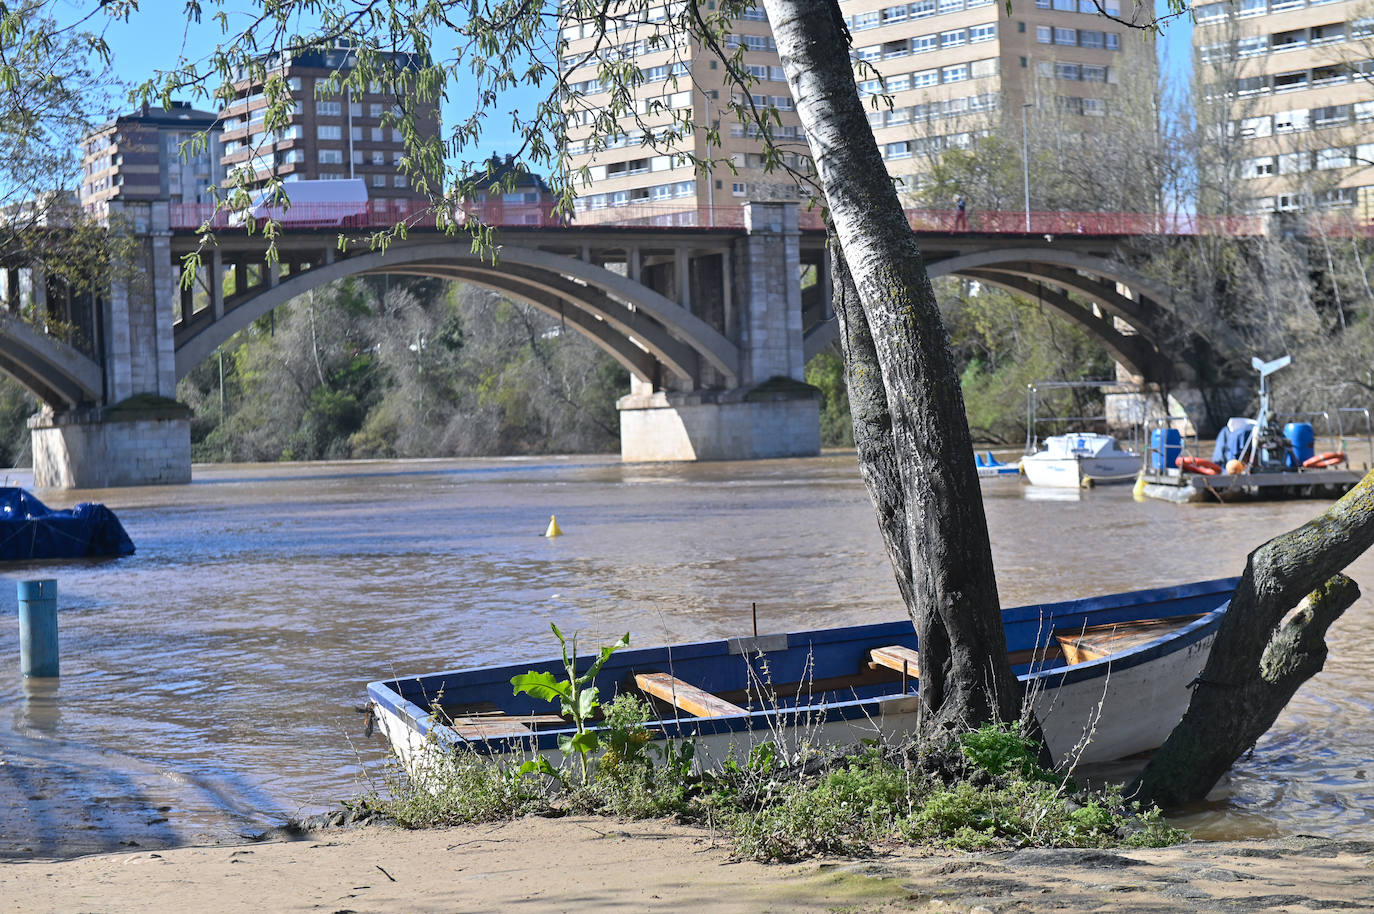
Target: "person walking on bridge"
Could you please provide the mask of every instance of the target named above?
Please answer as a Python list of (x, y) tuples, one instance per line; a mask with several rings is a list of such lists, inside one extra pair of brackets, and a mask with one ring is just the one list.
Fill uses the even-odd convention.
[(956, 214), (954, 224), (954, 231), (968, 231), (968, 226), (966, 212), (966, 202), (962, 194), (956, 194), (955, 203)]

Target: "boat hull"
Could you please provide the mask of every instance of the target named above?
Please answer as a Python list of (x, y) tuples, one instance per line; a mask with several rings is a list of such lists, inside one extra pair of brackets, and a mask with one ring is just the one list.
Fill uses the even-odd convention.
[[(1201, 673), (1235, 581), (1228, 580), (1014, 609), (1003, 613), (1013, 664), (1033, 705), (1055, 762), (1063, 767), (1114, 760), (1159, 747), (1181, 718), (1190, 698), (1189, 684)], [(901, 622), (624, 652), (614, 656), (620, 668), (604, 670), (603, 694), (610, 694), (636, 670), (672, 668), (674, 675), (703, 682), (724, 693), (742, 674), (757, 678), (759, 668), (785, 676), (789, 666), (816, 671), (819, 698), (801, 697), (791, 704), (755, 703), (738, 713), (703, 718), (682, 713), (646, 724), (653, 741), (693, 740), (697, 768), (710, 770), (766, 741), (788, 755), (803, 747), (846, 746), (874, 740), (900, 741), (917, 730), (918, 679), (896, 676), (887, 684), (826, 691), (827, 673), (865, 661), (873, 645), (900, 642), (916, 646), (910, 624)], [(370, 683), (370, 713), (408, 772), (419, 779), (457, 747), (516, 761), (541, 756), (558, 766), (565, 761), (557, 746), (558, 729), (478, 740), (463, 737), (424, 705), (471, 696), (509, 695), (512, 671), (556, 668), (554, 661)], [(1050, 631), (1125, 626), (1175, 619), (1167, 633), (1137, 641), (1128, 649), (1076, 664), (1053, 658)], [(523, 705), (496, 719), (519, 724), (521, 714), (547, 713), (548, 708)]]
[(1055, 458), (1032, 455), (1021, 459), (1020, 468), (1029, 483), (1042, 486), (1076, 488), (1088, 485), (1115, 484), (1133, 482), (1139, 470), (1140, 458), (1134, 455), (1115, 457), (1077, 457)]

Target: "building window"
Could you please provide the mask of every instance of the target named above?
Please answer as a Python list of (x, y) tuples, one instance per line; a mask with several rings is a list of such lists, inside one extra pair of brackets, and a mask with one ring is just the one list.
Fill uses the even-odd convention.
[(341, 103), (336, 101), (316, 101), (316, 116), (336, 117), (341, 115)]
[(969, 79), (969, 68), (967, 64), (958, 64), (942, 68), (941, 75), (941, 81), (944, 83), (951, 83), (963, 81)]
[(1256, 178), (1269, 176), (1275, 174), (1275, 159), (1271, 156), (1249, 159), (1243, 172), (1246, 178)]
[(318, 152), (318, 161), (322, 164), (342, 164), (343, 160), (342, 150), (332, 149), (320, 149)]
[(738, 197), (743, 197), (747, 195), (747, 184), (742, 182), (732, 182), (732, 195)]
[(408, 176), (403, 174), (393, 175), (393, 186), (397, 188), (404, 188), (408, 187)]
[(913, 54), (918, 53), (922, 53), (935, 50), (938, 46), (938, 37), (934, 34), (930, 34), (914, 37), (911, 41), (911, 50)]
[(885, 157), (890, 160), (909, 159), (912, 155), (910, 143), (907, 141), (888, 143), (885, 148)]
[(1088, 30), (1079, 30), (1079, 45), (1086, 48), (1102, 48), (1104, 45), (1104, 33), (1100, 31)]
[(936, 0), (918, 0), (909, 5), (909, 12), (910, 18), (914, 19), (925, 18), (937, 14), (937, 5)]
[(1036, 26), (1036, 39), (1038, 43), (1049, 44), (1053, 43), (1053, 29), (1049, 26)]
[(1082, 101), (1082, 113), (1087, 116), (1105, 116), (1106, 112), (1105, 102), (1101, 99), (1089, 98), (1084, 98)]
[(1120, 44), (1120, 38), (1118, 34), (1109, 32), (1104, 34), (1105, 47), (1109, 50), (1119, 50)]
[(375, 174), (371, 176), (371, 186), (379, 188), (384, 187), (387, 185), (386, 175), (380, 174)]
[(379, 103), (373, 103), (369, 105), (369, 117), (376, 119), (380, 119), (383, 114), (383, 105)]
[(317, 139), (322, 140), (342, 140), (342, 128), (337, 125), (317, 125)]
[(995, 23), (982, 25), (973, 27), (969, 29), (969, 39), (970, 43), (974, 43), (995, 40), (997, 32), (997, 27)]
[(1054, 33), (1054, 43), (1057, 45), (1072, 46), (1077, 46), (1077, 33), (1075, 29), (1055, 27), (1053, 31)]
[(941, 33), (941, 47), (947, 47), (960, 46), (967, 42), (968, 35), (966, 28), (947, 31)]
[(939, 0), (938, 7), (939, 13), (943, 14), (958, 11), (964, 9), (964, 0)]
[(385, 132), (384, 128), (378, 127), (372, 127), (370, 133), (371, 142), (385, 142)]

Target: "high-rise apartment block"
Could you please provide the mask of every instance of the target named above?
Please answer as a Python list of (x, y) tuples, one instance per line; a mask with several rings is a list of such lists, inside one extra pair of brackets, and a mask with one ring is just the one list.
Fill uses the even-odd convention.
[[(212, 200), (210, 189), (222, 181), (220, 130), (214, 113), (195, 110), (184, 102), (173, 102), (169, 109), (146, 105), (139, 111), (119, 117), (91, 131), (82, 141), (83, 173), (79, 196), (83, 207), (97, 213), (110, 201), (133, 202), (165, 199), (175, 203), (203, 203)], [(196, 136), (205, 132), (205, 144), (196, 146)]]
[[(977, 134), (993, 129), (1007, 111), (1019, 114), (1022, 104), (1050, 106), (1083, 118), (1084, 131), (1099, 126), (1090, 119), (1111, 116), (1111, 92), (1123, 62), (1133, 57), (1152, 66), (1153, 46), (1136, 31), (1101, 14), (1120, 16), (1118, 0), (1027, 0), (1007, 16), (1005, 5), (995, 0), (927, 0), (891, 5), (889, 0), (840, 0), (853, 37), (854, 57), (865, 65), (859, 88), (863, 96), (889, 95), (893, 103), (870, 107), (869, 120), (890, 173), (913, 191), (939, 150), (967, 146)], [(664, 204), (702, 212), (754, 200), (797, 198), (796, 181), (779, 171), (765, 174), (759, 141), (725, 109), (732, 98), (739, 100), (714, 53), (681, 35), (661, 41), (665, 11), (661, 8), (637, 23), (626, 23), (599, 40), (597, 25), (565, 25), (563, 67), (570, 82), (585, 94), (568, 104), (571, 165), (589, 168), (593, 186), (581, 190), (578, 208), (585, 213), (634, 204)], [(803, 156), (807, 148), (765, 14), (758, 6), (746, 11), (727, 40), (728, 51), (743, 45), (745, 66), (758, 81), (751, 89), (755, 106), (777, 108), (781, 122), (773, 134)], [(600, 59), (633, 59), (647, 79), (633, 94), (642, 125), (624, 123), (625, 134), (597, 144), (593, 122), (611, 96), (596, 78)], [(720, 123), (720, 148), (707, 148), (704, 129), (683, 144), (653, 150), (642, 145), (641, 130), (661, 129), (681, 109), (690, 109), (695, 124)], [(718, 167), (708, 182), (673, 151), (688, 151), (700, 158), (731, 159), (737, 175)]]
[(1255, 212), (1315, 209), (1349, 213), (1361, 221), (1374, 220), (1374, 5), (1367, 0), (1229, 0), (1196, 5), (1195, 45), (1201, 94), (1224, 104), (1228, 133), (1240, 141), (1239, 170), (1250, 209)]
[[(386, 116), (396, 110), (397, 98), (393, 86), (374, 82), (363, 92), (331, 90), (331, 76), (336, 70), (345, 73), (353, 67), (353, 51), (343, 47), (279, 57), (269, 64), (268, 71), (285, 77), (294, 105), (288, 124), (272, 132), (265, 128), (265, 114), (268, 104), (261, 81), (243, 80), (235, 85), (237, 96), (221, 113), (226, 171), (248, 170), (250, 187), (260, 186), (275, 175), (286, 181), (360, 178), (367, 182), (370, 199), (422, 197), (400, 165), (404, 150), (401, 131)], [(439, 129), (438, 102), (424, 102), (411, 98), (406, 103), (416, 105), (416, 129), (422, 135), (432, 135)], [(382, 58), (398, 69), (416, 65), (408, 54), (387, 54)]]

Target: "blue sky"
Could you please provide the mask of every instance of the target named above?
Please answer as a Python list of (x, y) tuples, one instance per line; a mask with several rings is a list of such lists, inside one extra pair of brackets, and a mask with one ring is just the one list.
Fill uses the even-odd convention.
[[(134, 83), (152, 77), (156, 70), (171, 68), (181, 55), (195, 61), (210, 53), (223, 38), (218, 23), (210, 18), (217, 9), (209, 2), (205, 3), (206, 19), (198, 25), (188, 24), (184, 11), (184, 0), (144, 0), (128, 24), (111, 23), (105, 33), (113, 52), (116, 72), (125, 82)], [(1170, 22), (1158, 44), (1158, 51), (1176, 86), (1186, 85), (1190, 67), (1191, 21), (1185, 16)], [(505, 116), (491, 118), (479, 149), (471, 151), (467, 158), (476, 158), (488, 152), (513, 152), (518, 143)], [(453, 123), (470, 113), (471, 100), (460, 92), (452, 92), (442, 114), (445, 123)], [(247, 12), (233, 12), (252, 9), (253, 5), (229, 0), (224, 7), (233, 26), (247, 25)], [(532, 110), (538, 94), (533, 90), (524, 90), (513, 95), (505, 109)], [(87, 3), (59, 0), (73, 12), (90, 8)], [(1162, 12), (1166, 9), (1165, 0), (1156, 0), (1156, 9)], [(1033, 0), (1013, 0), (1013, 2), (1030, 4)], [(117, 107), (122, 111), (129, 107), (121, 102)]]

